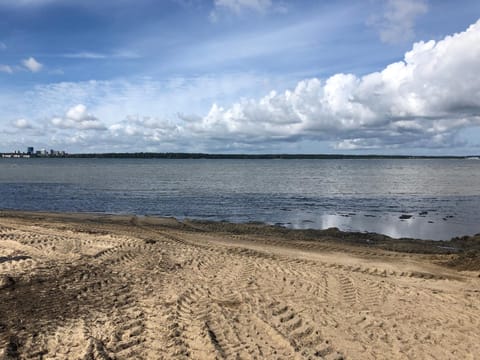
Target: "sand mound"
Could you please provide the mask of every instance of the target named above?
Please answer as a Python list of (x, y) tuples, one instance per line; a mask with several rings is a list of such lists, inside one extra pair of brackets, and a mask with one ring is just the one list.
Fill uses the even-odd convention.
[(329, 234), (313, 236), (285, 234), (259, 225), (249, 225), (244, 228), (222, 224), (180, 223), (173, 219), (117, 217), (101, 217), (90, 215), (4, 214), (0, 219), (0, 358), (135, 359), (332, 359), (475, 358), (480, 352), (480, 279), (475, 271), (465, 272), (443, 265), (458, 259), (458, 255), (426, 251), (421, 244), (422, 253), (390, 251), (379, 245), (356, 244), (347, 235), (345, 241), (337, 241)]

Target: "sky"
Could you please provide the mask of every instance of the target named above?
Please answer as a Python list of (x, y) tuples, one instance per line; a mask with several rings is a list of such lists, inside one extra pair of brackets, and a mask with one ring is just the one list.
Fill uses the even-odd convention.
[(26, 150), (27, 146), (66, 151), (70, 153), (106, 152), (310, 153), (449, 155), (480, 155), (480, 1), (420, 0), (295, 0), (0, 0), (0, 152)]

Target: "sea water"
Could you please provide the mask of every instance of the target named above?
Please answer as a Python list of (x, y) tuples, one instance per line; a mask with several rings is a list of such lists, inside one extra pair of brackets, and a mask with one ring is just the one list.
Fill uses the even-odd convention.
[(292, 159), (286, 160), (214, 159), (113, 159), (33, 158), (29, 159), (0, 159), (0, 209), (109, 213), (166, 216), (236, 222), (263, 222), (291, 228), (313, 228), (320, 229), (336, 227), (346, 231), (376, 232), (395, 237), (408, 237), (437, 240), (480, 233), (480, 161), (456, 159), (340, 159), (316, 160)]

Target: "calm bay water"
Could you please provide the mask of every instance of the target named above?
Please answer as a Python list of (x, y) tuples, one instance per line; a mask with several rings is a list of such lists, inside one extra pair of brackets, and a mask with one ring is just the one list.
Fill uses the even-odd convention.
[[(0, 209), (114, 213), (165, 216), (239, 222), (259, 221), (294, 228), (319, 228), (338, 227), (343, 230), (379, 232), (394, 237), (411, 237), (427, 239), (448, 239), (454, 236), (471, 235), (480, 232), (480, 161), (435, 159), (431, 160), (359, 160), (182, 160), (160, 159), (0, 159)], [(403, 215), (410, 215), (409, 219), (399, 219)]]

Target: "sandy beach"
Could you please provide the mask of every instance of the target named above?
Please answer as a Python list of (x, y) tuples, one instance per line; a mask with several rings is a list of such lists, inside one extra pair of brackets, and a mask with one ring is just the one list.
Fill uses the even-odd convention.
[(47, 359), (353, 359), (478, 359), (480, 352), (480, 236), (460, 239), (450, 242), (400, 241), (373, 234), (347, 234), (334, 229), (323, 231), (296, 231), (257, 224), (239, 225), (175, 220), (149, 217), (11, 212), (0, 212), (0, 358)]

